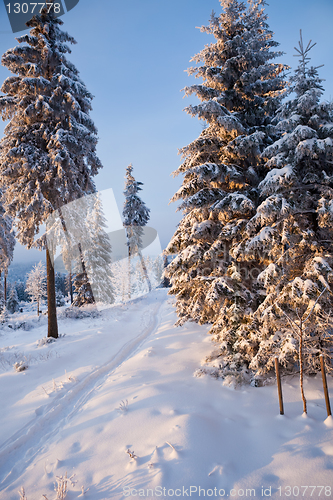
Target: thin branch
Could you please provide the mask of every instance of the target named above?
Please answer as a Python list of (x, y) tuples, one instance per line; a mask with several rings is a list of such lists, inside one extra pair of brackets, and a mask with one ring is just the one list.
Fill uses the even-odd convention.
[[(304, 185), (295, 185), (290, 187), (290, 188), (279, 191), (278, 194), (285, 195), (283, 194), (288, 193), (292, 190), (293, 191), (301, 191), (305, 190), (306, 191), (312, 188), (318, 188), (327, 189), (331, 191), (333, 191), (333, 187), (332, 187), (327, 184), (320, 183), (316, 182), (318, 183), (311, 183)], [(329, 161), (325, 162), (331, 164), (333, 163), (333, 162)]]
[(324, 294), (327, 289), (327, 287), (325, 287), (325, 288), (317, 298), (307, 317), (304, 319), (304, 323), (308, 320), (312, 313), (316, 305), (320, 299), (323, 294)]
[[(312, 44), (306, 51), (307, 52), (309, 52), (317, 43), (316, 42)], [(311, 41), (311, 39), (309, 43), (310, 45)]]
[(300, 38), (299, 45), (302, 52), (303, 54), (303, 40), (302, 35), (302, 31), (300, 28)]
[(309, 47), (312, 42), (311, 38), (310, 41), (309, 41), (307, 46), (305, 50), (306, 51), (310, 50)]
[(298, 318), (298, 319), (301, 323), (301, 317), (299, 315), (297, 308), (295, 307), (296, 314)]
[(291, 326), (294, 333), (300, 338), (301, 338), (301, 335), (294, 329), (293, 324), (294, 323), (297, 328), (300, 329), (299, 325), (297, 325), (297, 323), (288, 316), (278, 304), (273, 304), (275, 305), (279, 308), (286, 317), (290, 323)]
[(304, 211), (297, 211), (291, 212), (280, 218), (274, 222), (271, 226), (273, 228), (285, 220), (292, 216), (293, 217), (296, 215), (302, 215), (310, 213), (317, 213), (317, 211), (315, 210), (308, 210)]

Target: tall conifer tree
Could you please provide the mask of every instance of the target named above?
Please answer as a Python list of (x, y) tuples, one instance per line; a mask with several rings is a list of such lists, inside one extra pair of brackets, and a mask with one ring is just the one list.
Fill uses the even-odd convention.
[(8, 312), (12, 314), (18, 311), (19, 309), (19, 302), (17, 293), (15, 285), (11, 285), (8, 298), (6, 305)]
[[(103, 213), (102, 203), (98, 193), (88, 198), (90, 206), (85, 221), (85, 231), (81, 236), (90, 242), (84, 246), (82, 252), (82, 261), (84, 264), (84, 287), (74, 291), (78, 294), (74, 302), (74, 306), (79, 301), (82, 306), (84, 303), (84, 296), (80, 301), (81, 289), (86, 297), (86, 291), (90, 290), (92, 294), (93, 302), (100, 302), (110, 304), (114, 302), (114, 292), (112, 283), (111, 260), (112, 262), (111, 253), (112, 250), (109, 238), (105, 230), (107, 226), (105, 217)], [(76, 281), (80, 287), (78, 278), (76, 276)], [(89, 304), (89, 293), (87, 297)]]
[(172, 285), (170, 293), (177, 296), (178, 324), (190, 319), (201, 323), (210, 322), (214, 323), (212, 331), (222, 338), (227, 349), (230, 344), (235, 327), (243, 322), (245, 316), (256, 309), (258, 300), (255, 287), (254, 264), (232, 258), (233, 249), (238, 245), (247, 222), (254, 214), (257, 204), (257, 187), (264, 174), (260, 155), (265, 146), (272, 143), (270, 121), (280, 102), (285, 87), (284, 74), (285, 67), (271, 61), (282, 53), (274, 50), (277, 45), (267, 24), (267, 17), (264, 12), (265, 0), (250, 0), (247, 5), (238, 0), (220, 0), (223, 11), (218, 17), (213, 13), (208, 27), (201, 27), (202, 31), (214, 36), (216, 41), (203, 49), (193, 60), (200, 65), (187, 70), (190, 74), (202, 79), (202, 83), (185, 89), (186, 95), (195, 94), (202, 103), (185, 108), (189, 114), (203, 120), (206, 126), (198, 138), (180, 151), (185, 161), (174, 174), (184, 174), (183, 184), (171, 201), (181, 200), (179, 208), (185, 214), (167, 249), (168, 253), (178, 253), (176, 257), (168, 267), (167, 273)]
[[(243, 340), (241, 355), (255, 373), (260, 376), (274, 369), (274, 357), (278, 356), (285, 369), (290, 372), (298, 370), (300, 362), (299, 337), (296, 325), (304, 324), (304, 371), (310, 373), (320, 370), (318, 353), (324, 353), (328, 362), (332, 355), (332, 347), (333, 275), (333, 126), (332, 104), (320, 101), (323, 91), (322, 82), (315, 67), (309, 67), (309, 52), (313, 46), (311, 42), (305, 47), (301, 36), (297, 53), (300, 58), (299, 64), (291, 81), (292, 98), (282, 105), (275, 118), (276, 130), (283, 133), (282, 137), (264, 150), (263, 154), (268, 172), (259, 185), (260, 201), (255, 216), (248, 222), (244, 238), (236, 251), (246, 259), (259, 259), (264, 268), (259, 276), (266, 297), (256, 313)], [(331, 370), (331, 362), (327, 366)]]
[(58, 333), (56, 316), (54, 270), (52, 266), (52, 245), (46, 243), (46, 235), (34, 240), (41, 226), (52, 212), (59, 209), (65, 204), (96, 190), (91, 176), (95, 176), (102, 165), (96, 155), (97, 131), (89, 115), (92, 97), (79, 77), (78, 69), (66, 59), (66, 54), (71, 52), (68, 44), (74, 44), (75, 40), (60, 28), (63, 22), (45, 9), (39, 14), (26, 24), (31, 28), (30, 34), (18, 37), (19, 46), (9, 50), (2, 56), (2, 64), (16, 75), (6, 79), (1, 89), (5, 95), (0, 98), (0, 111), (3, 120), (10, 119), (1, 142), (0, 155), (1, 180), (5, 187), (4, 206), (7, 214), (13, 217), (17, 238), (24, 245), (28, 247), (46, 248), (47, 258), (48, 311), (49, 317), (48, 336), (57, 337)]
[(130, 278), (131, 268), (131, 259), (136, 253), (139, 256), (144, 275), (148, 285), (149, 291), (151, 291), (151, 284), (143, 257), (141, 252), (142, 248), (143, 227), (148, 223), (150, 210), (141, 199), (138, 194), (143, 184), (142, 182), (136, 181), (132, 173), (133, 169), (132, 165), (129, 165), (126, 170), (126, 180), (124, 193), (125, 197), (123, 212), (123, 223), (125, 228), (128, 250), (128, 270), (129, 276), (128, 293), (130, 298), (131, 290), (131, 282)]

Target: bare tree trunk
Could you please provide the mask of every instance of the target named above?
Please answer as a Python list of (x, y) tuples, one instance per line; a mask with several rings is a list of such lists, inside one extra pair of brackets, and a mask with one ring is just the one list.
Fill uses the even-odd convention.
[(6, 308), (7, 292), (7, 269), (5, 269), (4, 278), (4, 302)]
[(162, 287), (168, 288), (169, 286), (170, 288), (170, 280), (165, 275), (165, 269), (167, 268), (168, 264), (168, 260), (167, 255), (164, 254), (163, 259), (163, 264), (164, 270), (162, 276), (163, 276)]
[(73, 281), (72, 270), (71, 262), (70, 260), (69, 267), (69, 271), (67, 277), (66, 275), (66, 280), (65, 282), (66, 286), (65, 290), (70, 296), (70, 303), (73, 304), (73, 292), (72, 279)]
[[(64, 231), (65, 237), (67, 241), (68, 247), (69, 250), (71, 247), (70, 241), (68, 235), (65, 220), (62, 214), (61, 207), (59, 207), (58, 210), (60, 217), (61, 224)], [(68, 284), (69, 288), (69, 294), (71, 298), (71, 306), (73, 303), (73, 296), (72, 275), (72, 262), (70, 258), (69, 260), (69, 274), (68, 278), (69, 282)]]
[(95, 299), (93, 293), (90, 282), (89, 282), (85, 264), (82, 250), (81, 243), (78, 243), (78, 246), (80, 257), (82, 268), (83, 274), (86, 280), (87, 292), (91, 297), (92, 303), (95, 303)]
[(303, 381), (303, 330), (303, 326), (301, 321), (299, 331), (300, 329), (299, 349), (299, 355), (300, 375), (300, 386), (303, 404), (303, 411), (306, 415), (307, 413), (307, 403), (304, 392)]
[(331, 410), (329, 395), (328, 391), (326, 375), (324, 357), (322, 353), (320, 356), (320, 360), (322, 376), (323, 386), (324, 390), (325, 400), (327, 412), (328, 417), (332, 415)]
[(72, 273), (70, 269), (69, 276), (69, 284), (70, 300), (71, 304), (73, 304), (73, 295), (72, 278)]
[(51, 259), (50, 252), (48, 248), (46, 248), (47, 280), (47, 286), (48, 308), (48, 337), (58, 338), (58, 330), (56, 308), (55, 278), (54, 268)]
[[(126, 278), (122, 279), (122, 284), (121, 282), (122, 290), (122, 302), (125, 302), (125, 279)], [(125, 274), (124, 275), (125, 277)]]
[[(131, 248), (129, 244), (128, 247), (128, 299), (131, 299)], [(127, 234), (128, 229), (127, 228), (126, 235), (128, 239), (128, 232)]]
[(139, 254), (140, 260), (144, 275), (148, 285), (149, 292), (151, 292), (152, 289), (150, 280), (148, 274), (147, 269), (145, 264), (144, 259), (140, 251)]
[(282, 393), (281, 380), (279, 369), (279, 365), (278, 358), (276, 355), (275, 360), (275, 367), (277, 382), (278, 391), (279, 403), (280, 411), (280, 415), (284, 415), (283, 397)]
[(129, 248), (128, 263), (128, 299), (131, 299), (131, 257), (130, 250)]
[(39, 306), (39, 298), (37, 301), (37, 314), (39, 318), (40, 309)]

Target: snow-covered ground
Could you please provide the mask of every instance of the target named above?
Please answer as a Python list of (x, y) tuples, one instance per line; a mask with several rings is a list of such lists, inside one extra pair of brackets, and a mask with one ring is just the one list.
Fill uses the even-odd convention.
[[(308, 400), (308, 417), (301, 416), (302, 406), (297, 378), (284, 378), (283, 385), (286, 416), (279, 416), (276, 386), (231, 388), (207, 376), (196, 378), (193, 374), (212, 347), (205, 327), (190, 323), (178, 328), (173, 327), (176, 316), (166, 290), (158, 289), (145, 297), (101, 311), (94, 317), (70, 319), (60, 315), (59, 324), (60, 333), (66, 335), (53, 343), (37, 347), (37, 341), (46, 335), (46, 317), (39, 321), (31, 315), (26, 320), (26, 330), (0, 329), (0, 500), (19, 500), (18, 490), (24, 485), (27, 500), (40, 500), (43, 494), (50, 500), (56, 497), (53, 484), (57, 477), (75, 474), (76, 485), (70, 486), (66, 499), (74, 499), (81, 495), (83, 486), (87, 500), (102, 500), (130, 498), (249, 498), (299, 498), (308, 499), (333, 497), (333, 420), (327, 417), (320, 376), (306, 379), (305, 389)], [(15, 372), (13, 364), (24, 359), (29, 366), (25, 371)], [(328, 381), (333, 395), (332, 378)]]

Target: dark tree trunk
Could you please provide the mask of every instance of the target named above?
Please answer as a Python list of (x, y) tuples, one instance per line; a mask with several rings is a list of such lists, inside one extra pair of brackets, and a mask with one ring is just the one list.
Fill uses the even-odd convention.
[(82, 272), (76, 275), (74, 284), (75, 286), (75, 290), (77, 294), (73, 303), (73, 305), (79, 307), (86, 304), (94, 304), (95, 301), (92, 289), (89, 281), (83, 256), (82, 248), (80, 243), (78, 243), (78, 247), (80, 256), (81, 266)]
[(129, 246), (128, 249), (128, 299), (131, 299), (131, 250)]
[(78, 245), (80, 256), (82, 267), (83, 272), (87, 285), (86, 284), (88, 296), (91, 296), (91, 303), (95, 303), (95, 301), (93, 293), (88, 277), (84, 260), (83, 255), (81, 244), (80, 242)]
[(66, 279), (65, 283), (66, 283), (65, 293), (69, 293), (70, 297), (70, 303), (73, 304), (73, 279), (71, 262), (70, 261), (69, 268), (69, 272), (67, 276), (66, 275)]
[(72, 273), (70, 269), (69, 276), (69, 285), (70, 299), (72, 305), (73, 303), (73, 294), (72, 277)]
[(7, 290), (7, 271), (6, 269), (4, 276), (4, 303), (6, 307)]
[(48, 337), (58, 338), (58, 330), (56, 308), (55, 278), (54, 267), (53, 267), (48, 247), (46, 250), (47, 278), (47, 286), (48, 308)]
[(303, 377), (303, 326), (302, 322), (300, 322), (300, 326), (299, 331), (300, 329), (299, 350), (299, 355), (300, 375), (300, 385), (301, 393), (303, 404), (303, 411), (306, 415), (307, 413), (307, 402), (304, 394)]
[(139, 252), (139, 256), (142, 268), (143, 269), (143, 273), (148, 285), (148, 289), (150, 293), (152, 289), (150, 280), (149, 278), (147, 269), (145, 264), (144, 259), (141, 253), (142, 252)]
[[(164, 275), (164, 271), (163, 273), (163, 279), (161, 283), (161, 286), (165, 288), (167, 288), (171, 287), (170, 280)], [(164, 264), (163, 262), (164, 270), (168, 265), (168, 259), (166, 255), (164, 254), (163, 258), (164, 260)]]

